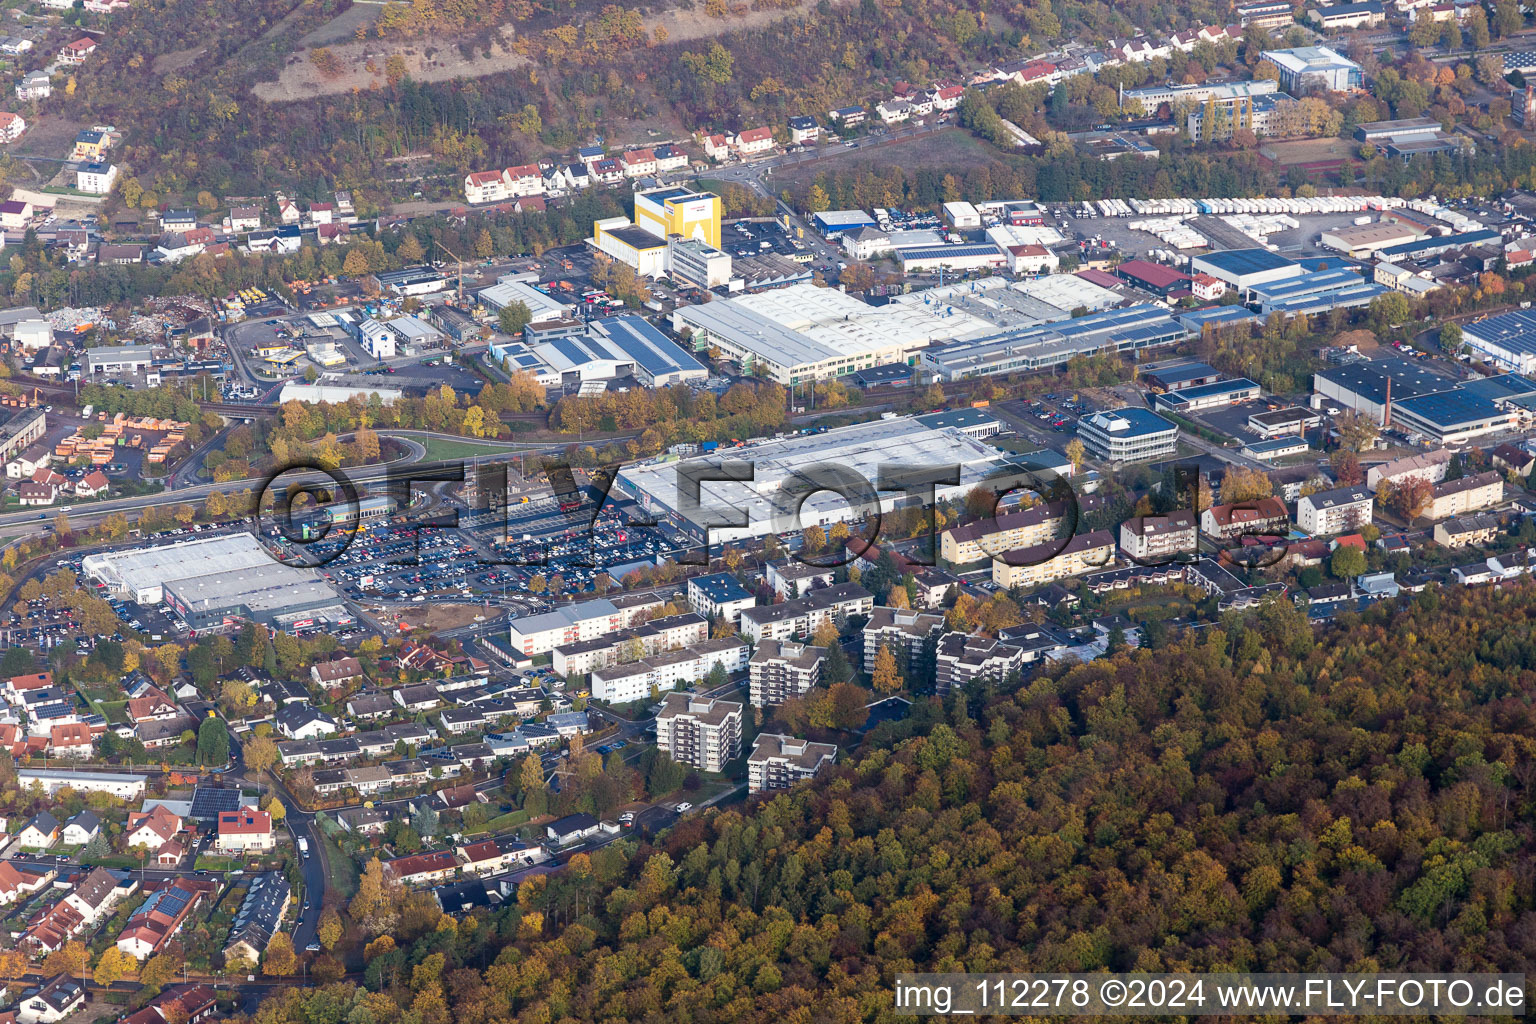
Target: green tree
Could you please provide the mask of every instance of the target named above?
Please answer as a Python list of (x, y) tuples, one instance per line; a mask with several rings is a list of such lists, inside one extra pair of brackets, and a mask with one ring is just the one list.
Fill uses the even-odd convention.
[(200, 765), (222, 765), (228, 762), (230, 749), (228, 732), (224, 720), (210, 715), (200, 723), (197, 734), (197, 760)]
[(532, 314), (528, 306), (522, 300), (515, 300), (502, 308), (498, 314), (498, 325), (501, 331), (509, 335), (519, 335), (532, 319)]
[(1364, 573), (1368, 567), (1365, 553), (1358, 548), (1351, 545), (1344, 545), (1339, 547), (1334, 551), (1330, 561), (1330, 570), (1333, 575), (1341, 579), (1351, 579)]

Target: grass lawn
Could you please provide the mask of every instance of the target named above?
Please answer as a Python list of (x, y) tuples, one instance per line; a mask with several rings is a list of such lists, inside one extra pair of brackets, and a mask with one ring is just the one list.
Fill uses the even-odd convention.
[(524, 824), (530, 820), (530, 814), (525, 810), (516, 810), (489, 820), (483, 825), (481, 830), (494, 834), (510, 830)]
[(439, 461), (473, 457), (504, 452), (504, 447), (486, 445), (465, 441), (455, 441), (437, 438), (429, 438), (422, 442), (426, 451), (426, 459)]
[(322, 830), (320, 841), (324, 844), (327, 869), (327, 889), (336, 891), (348, 900), (356, 893), (358, 886), (359, 872), (355, 861), (343, 853), (332, 838)]
[(203, 854), (196, 857), (195, 870), (226, 871), (242, 866), (240, 859), (233, 857), (209, 854)]
[(96, 858), (88, 857), (81, 857), (82, 866), (103, 867), (112, 869), (135, 870), (145, 866), (145, 862), (139, 858), (124, 854), (113, 854)]
[(97, 705), (109, 724), (123, 724), (128, 722), (128, 717), (126, 711), (127, 699), (117, 701), (100, 701)]

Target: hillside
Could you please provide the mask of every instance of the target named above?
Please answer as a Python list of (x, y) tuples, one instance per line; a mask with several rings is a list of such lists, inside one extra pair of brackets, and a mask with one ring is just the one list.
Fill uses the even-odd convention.
[(1289, 604), (1274, 604), (1156, 651), (1133, 652), (1037, 678), (1013, 694), (980, 694), (947, 709), (932, 704), (809, 787), (751, 808), (684, 820), (654, 848), (608, 849), (560, 874), (523, 883), (516, 907), (499, 911), (491, 927), (439, 918), (419, 901), (366, 883), (352, 915), (380, 939), (369, 947), (369, 995), (345, 985), (284, 994), (258, 1012), (257, 1021), (341, 1019), (356, 1005), (380, 1022), (402, 1010), (423, 1021), (859, 1021), (888, 1015), (890, 979), (903, 970), (1520, 970), (1536, 953), (1531, 690), (1536, 681), (1536, 587), (1510, 590), (1427, 594), (1342, 621), (1318, 638)]

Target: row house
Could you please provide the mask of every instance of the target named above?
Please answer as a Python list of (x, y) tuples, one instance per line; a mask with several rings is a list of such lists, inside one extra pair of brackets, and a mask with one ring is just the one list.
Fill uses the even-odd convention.
[(467, 203), (476, 204), (500, 202), (525, 196), (542, 195), (546, 190), (544, 174), (536, 163), (505, 168), (499, 171), (486, 171), (469, 173), (465, 179), (465, 197)]
[(1208, 42), (1215, 46), (1227, 42), (1240, 43), (1244, 35), (1241, 25), (1208, 26), (1176, 33), (1169, 38), (1169, 47), (1188, 53), (1202, 42)]

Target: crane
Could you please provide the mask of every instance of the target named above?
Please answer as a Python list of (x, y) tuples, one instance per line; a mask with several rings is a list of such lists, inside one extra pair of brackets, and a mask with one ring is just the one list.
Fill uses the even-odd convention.
[(463, 285), (464, 281), (463, 274), (465, 262), (461, 257), (454, 253), (439, 241), (435, 244), (452, 258), (457, 261), (458, 267), (458, 286), (457, 291), (458, 303), (461, 308), (463, 307)]

